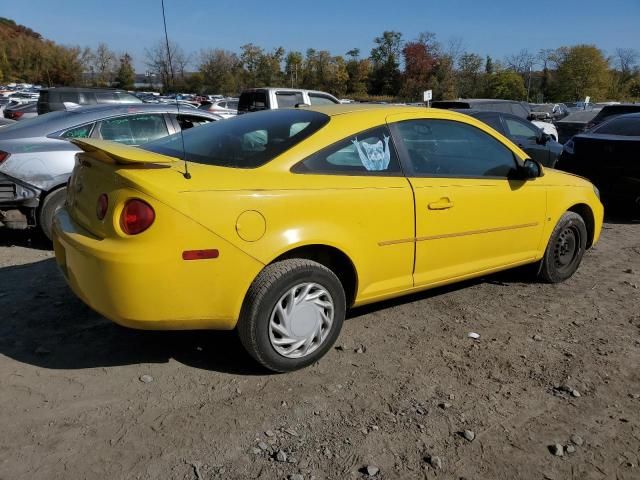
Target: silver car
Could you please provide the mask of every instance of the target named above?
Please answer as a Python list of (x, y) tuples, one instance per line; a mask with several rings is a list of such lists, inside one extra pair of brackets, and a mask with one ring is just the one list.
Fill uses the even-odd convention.
[(83, 107), (68, 111), (56, 111), (0, 128), (0, 222), (10, 228), (26, 228), (30, 226), (39, 226), (45, 235), (50, 239), (53, 215), (64, 203), (66, 196), (66, 184), (75, 163), (75, 156), (79, 149), (67, 140), (75, 138), (94, 138), (114, 141), (129, 145), (139, 145), (195, 126), (222, 119), (217, 115), (194, 109), (178, 109), (175, 105), (159, 104), (137, 104), (133, 105), (106, 105)]

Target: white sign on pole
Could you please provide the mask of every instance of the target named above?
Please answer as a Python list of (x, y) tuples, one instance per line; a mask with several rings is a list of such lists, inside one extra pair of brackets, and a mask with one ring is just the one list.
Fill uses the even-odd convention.
[(432, 90), (426, 90), (428, 91), (424, 91), (424, 102), (427, 102), (432, 100)]

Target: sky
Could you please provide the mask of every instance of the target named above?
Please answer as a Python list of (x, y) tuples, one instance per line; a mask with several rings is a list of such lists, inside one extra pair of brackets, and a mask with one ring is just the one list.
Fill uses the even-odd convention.
[[(282, 1), (272, 0), (165, 0), (169, 38), (190, 53), (209, 48), (221, 48), (238, 52), (242, 44), (253, 43), (268, 50), (281, 46), (288, 50), (304, 51), (308, 48), (328, 50), (335, 55), (343, 55), (352, 48), (359, 48), (363, 56), (368, 56), (373, 45), (373, 39), (386, 30), (401, 31), (405, 40), (415, 39), (422, 31), (434, 32), (444, 45), (452, 39), (460, 39), (465, 50), (499, 59), (526, 48), (534, 53), (541, 49), (582, 43), (595, 44), (610, 55), (619, 47), (640, 49), (640, 0), (579, 1), (573, 0), (438, 0), (367, 0)], [(95, 47), (102, 41), (119, 54), (126, 51), (132, 55), (137, 72), (144, 72), (144, 50), (163, 38), (161, 0), (0, 0), (0, 16), (9, 18), (38, 32), (46, 38), (61, 44)]]

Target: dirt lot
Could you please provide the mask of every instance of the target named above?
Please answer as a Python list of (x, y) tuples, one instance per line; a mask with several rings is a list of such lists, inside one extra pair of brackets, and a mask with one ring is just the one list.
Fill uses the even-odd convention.
[[(503, 274), (353, 312), (336, 347), (320, 364), (296, 373), (273, 376), (255, 367), (246, 357), (232, 333), (138, 332), (118, 327), (88, 309), (70, 293), (58, 273), (51, 253), (24, 233), (0, 231), (0, 479), (153, 478), (198, 479), (350, 479), (369, 478), (520, 479), (640, 479), (640, 223), (608, 221), (600, 244), (587, 254), (578, 273), (568, 283), (554, 286), (528, 282), (521, 272)], [(555, 444), (563, 446), (564, 456), (551, 453)], [(464, 430), (474, 431), (473, 441), (463, 437)], [(469, 331), (481, 334), (479, 341), (468, 338)]]

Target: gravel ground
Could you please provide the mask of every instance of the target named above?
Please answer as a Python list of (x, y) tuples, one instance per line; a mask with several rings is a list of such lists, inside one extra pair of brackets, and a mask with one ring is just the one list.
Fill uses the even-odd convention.
[(578, 274), (562, 285), (548, 285), (528, 281), (522, 272), (510, 272), (353, 311), (334, 350), (311, 369), (273, 376), (251, 364), (233, 333), (201, 332), (139, 332), (118, 327), (91, 311), (71, 294), (57, 270), (50, 251), (26, 232), (0, 232), (0, 479), (153, 478), (190, 479), (493, 479), (640, 479), (640, 222), (607, 221), (600, 244), (586, 254)]

